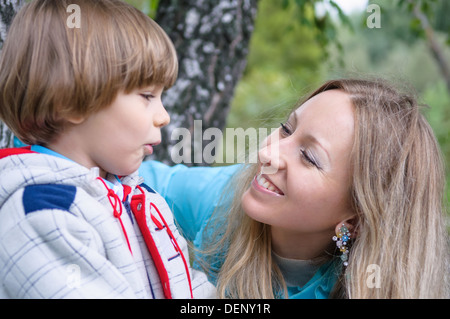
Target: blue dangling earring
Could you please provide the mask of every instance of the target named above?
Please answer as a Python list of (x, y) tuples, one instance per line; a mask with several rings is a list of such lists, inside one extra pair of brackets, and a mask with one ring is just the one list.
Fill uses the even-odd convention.
[(348, 266), (348, 258), (349, 250), (348, 243), (350, 239), (350, 233), (348, 229), (345, 225), (346, 224), (342, 224), (337, 235), (332, 238), (336, 243), (336, 245), (340, 250), (343, 254), (339, 257), (343, 262), (344, 267)]

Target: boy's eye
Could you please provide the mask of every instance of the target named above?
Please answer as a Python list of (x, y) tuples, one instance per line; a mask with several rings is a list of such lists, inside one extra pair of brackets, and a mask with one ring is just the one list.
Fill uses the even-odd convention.
[(144, 93), (139, 95), (143, 96), (142, 97), (149, 101), (153, 98), (155, 97), (151, 94), (146, 94)]

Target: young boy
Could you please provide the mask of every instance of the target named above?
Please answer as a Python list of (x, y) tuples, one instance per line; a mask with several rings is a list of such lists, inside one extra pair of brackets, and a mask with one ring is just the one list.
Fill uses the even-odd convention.
[(214, 297), (214, 288), (207, 280), (205, 275), (190, 268), (186, 242), (176, 229), (171, 211), (162, 197), (143, 183), (137, 172), (144, 156), (151, 154), (161, 138), (160, 128), (169, 123), (169, 117), (161, 102), (161, 93), (176, 80), (178, 64), (173, 44), (157, 24), (138, 10), (118, 0), (35, 0), (26, 5), (15, 17), (4, 45), (0, 62), (0, 117), (22, 141), (32, 146), (27, 148), (0, 150), (0, 298), (169, 298)]

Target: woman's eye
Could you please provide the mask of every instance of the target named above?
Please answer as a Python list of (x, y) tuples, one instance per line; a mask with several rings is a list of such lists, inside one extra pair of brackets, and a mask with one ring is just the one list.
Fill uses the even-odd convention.
[[(321, 167), (312, 154), (311, 153), (304, 149), (300, 149), (302, 159), (309, 165), (313, 166), (319, 169), (321, 169)], [(281, 128), (280, 131), (281, 136), (287, 137), (293, 134), (293, 131), (290, 126), (288, 122), (284, 124), (280, 123)]]
[(281, 134), (284, 136), (288, 136), (292, 134), (292, 132), (288, 125), (289, 124), (286, 124), (280, 123), (281, 127)]
[(301, 152), (301, 154), (304, 160), (309, 164), (314, 166), (319, 169), (320, 169), (320, 167), (317, 162), (313, 157), (308, 154), (308, 152), (302, 149)]

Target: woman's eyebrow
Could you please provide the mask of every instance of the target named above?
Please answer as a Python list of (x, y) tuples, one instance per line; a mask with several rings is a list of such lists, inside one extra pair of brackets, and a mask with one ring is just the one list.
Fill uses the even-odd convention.
[(295, 127), (297, 124), (297, 118), (298, 114), (295, 109), (294, 111), (291, 112), (287, 118), (287, 122), (291, 122)]

